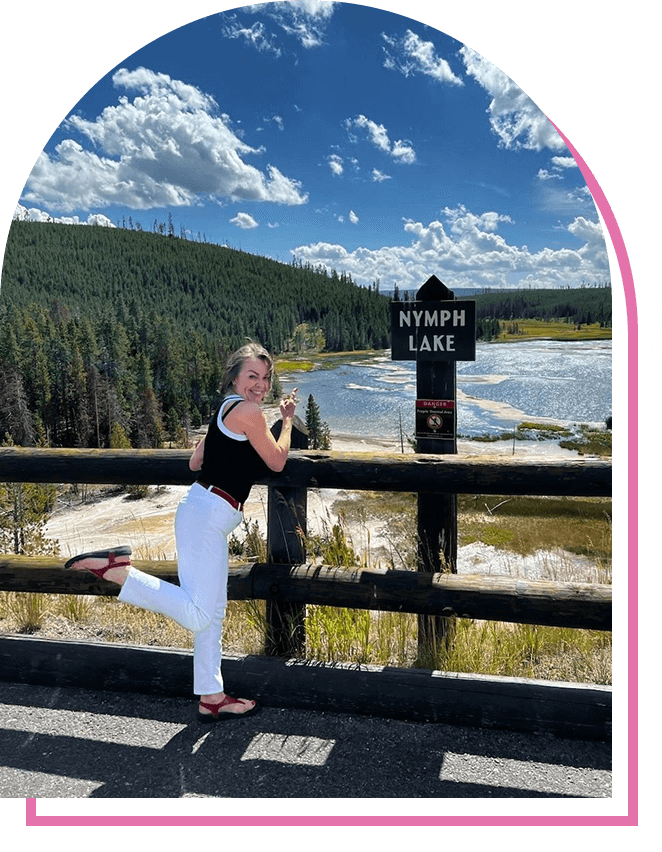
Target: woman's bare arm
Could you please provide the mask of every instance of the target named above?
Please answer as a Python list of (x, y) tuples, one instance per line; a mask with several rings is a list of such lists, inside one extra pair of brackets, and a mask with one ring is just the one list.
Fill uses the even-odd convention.
[(281, 402), (280, 408), (283, 421), (280, 435), (276, 441), (268, 427), (263, 411), (256, 403), (246, 402), (239, 405), (231, 411), (225, 421), (228, 428), (238, 434), (245, 434), (253, 447), (268, 467), (275, 472), (283, 471), (290, 448), (293, 421), (296, 404), (293, 394)]
[(205, 438), (203, 437), (196, 446), (189, 460), (189, 468), (193, 471), (197, 471), (201, 469), (203, 460)]

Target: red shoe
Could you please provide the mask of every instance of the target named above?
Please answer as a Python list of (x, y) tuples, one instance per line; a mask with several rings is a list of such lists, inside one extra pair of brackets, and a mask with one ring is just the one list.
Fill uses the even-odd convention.
[(70, 570), (73, 564), (88, 558), (104, 558), (108, 560), (108, 564), (102, 568), (94, 569), (89, 568), (81, 570), (86, 570), (98, 577), (103, 578), (106, 572), (112, 568), (132, 565), (130, 559), (123, 561), (116, 561), (116, 556), (127, 556), (131, 554), (132, 550), (131, 546), (126, 545), (107, 550), (101, 550), (79, 554), (69, 559), (63, 566), (64, 570)]
[(261, 708), (256, 702), (252, 708), (241, 713), (230, 712), (220, 713), (220, 708), (232, 704), (241, 704), (243, 700), (237, 700), (227, 695), (220, 703), (212, 704), (201, 701), (199, 702), (200, 706), (210, 711), (209, 715), (198, 712), (198, 721), (205, 723), (214, 723), (221, 720), (231, 718), (237, 719), (255, 714)]

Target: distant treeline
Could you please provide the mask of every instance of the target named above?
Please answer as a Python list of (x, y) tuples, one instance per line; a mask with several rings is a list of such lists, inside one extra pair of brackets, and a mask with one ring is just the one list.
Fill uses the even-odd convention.
[[(488, 341), (499, 336), (503, 330), (502, 323), (519, 319), (550, 321), (563, 321), (576, 326), (598, 324), (606, 329), (612, 326), (612, 291), (610, 283), (601, 286), (555, 289), (531, 289), (473, 292), (467, 289), (455, 294), (456, 298), (476, 301), (476, 339)], [(407, 301), (415, 300), (415, 291), (401, 291), (396, 287), (392, 295), (393, 300)]]
[(507, 292), (481, 294), (476, 296), (477, 338), (488, 340), (499, 334), (500, 327), (499, 320), (510, 321), (519, 319), (560, 320), (576, 325), (598, 324), (602, 327), (612, 327), (612, 292), (610, 286), (566, 289), (505, 291)]

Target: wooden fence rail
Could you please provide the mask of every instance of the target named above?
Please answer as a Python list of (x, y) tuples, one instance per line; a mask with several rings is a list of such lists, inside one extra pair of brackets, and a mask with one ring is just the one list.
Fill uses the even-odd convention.
[[(324, 488), (395, 492), (578, 496), (611, 496), (611, 463), (599, 460), (558, 460), (524, 462), (513, 458), (487, 462), (479, 457), (462, 458), (450, 455), (382, 455), (317, 451), (292, 451), (284, 472), (261, 482), (275, 484), (279, 488)], [(16, 482), (114, 484), (187, 485), (195, 478), (187, 466), (191, 451), (166, 450), (123, 450), (0, 448), (0, 481)]]
[[(288, 642), (269, 651), (286, 656), (297, 650), (292, 645), (292, 636), (304, 604), (314, 603), (332, 606), (406, 612), (447, 617), (451, 616), (611, 631), (611, 587), (606, 585), (537, 581), (492, 577), (405, 571), (362, 570), (305, 565), (298, 529), (306, 529), (306, 489), (311, 488), (339, 488), (354, 490), (453, 493), (606, 496), (611, 493), (611, 463), (598, 460), (523, 462), (513, 459), (496, 461), (447, 455), (398, 455), (350, 454), (316, 451), (293, 451), (284, 472), (263, 481), (269, 485), (268, 563), (233, 568), (229, 581), (229, 599), (263, 599), (271, 609), (274, 622), (286, 611), (290, 620), (281, 627)], [(195, 478), (188, 467), (189, 451), (154, 450), (33, 449), (0, 447), (0, 481), (23, 482), (179, 485), (188, 484)], [(0, 556), (0, 590), (85, 594), (118, 594), (114, 586), (96, 581), (91, 575), (64, 574), (47, 559), (30, 559)], [(176, 564), (163, 562), (142, 567), (176, 583)]]
[[(427, 494), (486, 494), (609, 497), (611, 493), (611, 463), (597, 460), (523, 462), (518, 459), (490, 460), (444, 455), (382, 455), (293, 450), (284, 472), (261, 482), (269, 486), (268, 563), (232, 567), (229, 580), (230, 599), (265, 599), (269, 618), (265, 647), (270, 656), (225, 661), (224, 670), (236, 688), (275, 706), (310, 707), (457, 724), (477, 725), (607, 740), (611, 734), (611, 689), (607, 687), (376, 667), (310, 664), (285, 658), (302, 635), (300, 615), (307, 603), (366, 609), (418, 613), (420, 618), (451, 616), (601, 630), (611, 630), (611, 586), (534, 581), (495, 577), (307, 565), (297, 530), (306, 528), (306, 489), (325, 488)], [(66, 641), (55, 642), (14, 636), (0, 638), (0, 679), (91, 688), (144, 690), (162, 694), (187, 694), (190, 690), (190, 652)], [(188, 467), (189, 451), (0, 448), (0, 482), (188, 485), (195, 479)], [(0, 590), (71, 594), (117, 595), (118, 589), (87, 574), (65, 573), (48, 557), (0, 556)], [(177, 582), (175, 562), (133, 563), (167, 580)]]
[[(505, 577), (477, 575), (431, 574), (410, 571), (264, 563), (230, 567), (228, 589), (229, 600), (262, 600), (301, 605), (312, 604), (378, 611), (401, 612), (596, 630), (611, 630), (611, 586), (577, 583), (514, 579)], [(64, 572), (48, 557), (0, 557), (0, 591), (96, 595), (117, 595), (120, 587), (98, 580), (88, 573)], [(166, 561), (152, 562), (132, 560), (135, 566), (169, 582), (177, 583), (176, 563)]]

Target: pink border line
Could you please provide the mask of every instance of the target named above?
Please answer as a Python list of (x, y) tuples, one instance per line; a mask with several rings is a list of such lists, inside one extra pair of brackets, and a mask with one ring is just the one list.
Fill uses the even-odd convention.
[(628, 644), (628, 814), (612, 816), (414, 816), (190, 816), (38, 816), (35, 798), (26, 798), (26, 826), (284, 826), (562, 826), (638, 826), (638, 727), (637, 723), (638, 651), (637, 633), (638, 557), (638, 333), (636, 302), (632, 270), (621, 232), (605, 195), (589, 168), (562, 132), (554, 125), (576, 160), (609, 232), (619, 265), (625, 293), (628, 328), (628, 414), (629, 436), (628, 459)]
[(40, 817), (36, 815), (36, 799), (26, 799), (26, 826), (80, 826), (93, 827), (113, 825), (118, 826), (157, 826), (161, 827), (186, 826), (212, 827), (219, 826), (305, 826), (309, 827), (332, 826), (409, 826), (428, 827), (451, 826), (531, 826), (563, 825), (568, 826), (603, 825), (632, 825), (625, 817), (609, 817), (593, 819), (589, 817), (491, 816), (480, 817), (466, 816), (419, 816), (281, 816), (225, 817), (133, 816), (54, 816)]
[(627, 352), (628, 402), (628, 464), (627, 487), (628, 523), (628, 696), (627, 700), (629, 724), (628, 731), (628, 814), (623, 822), (596, 822), (595, 825), (638, 825), (638, 582), (638, 372), (638, 322), (635, 290), (632, 269), (621, 231), (605, 195), (590, 169), (564, 134), (554, 125), (575, 158), (606, 224), (617, 257), (625, 294), (628, 334)]

